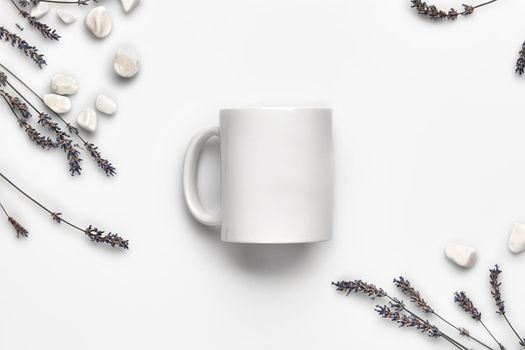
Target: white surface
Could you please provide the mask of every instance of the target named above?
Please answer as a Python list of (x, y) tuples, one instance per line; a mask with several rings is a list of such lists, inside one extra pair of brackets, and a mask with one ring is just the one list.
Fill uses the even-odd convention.
[[(26, 25), (23, 34), (45, 53), (50, 65), (41, 71), (5, 43), (0, 43), (1, 58), (45, 94), (51, 77), (58, 72), (75, 75), (80, 87), (68, 119), (73, 121), (78, 112), (93, 105), (97, 93), (107, 93), (119, 101), (119, 115), (102, 120), (94, 140), (119, 169), (117, 178), (105, 179), (90, 160), (85, 158), (83, 177), (70, 179), (62, 153), (46, 154), (28, 142), (2, 104), (0, 168), (36, 196), (83, 226), (91, 223), (119, 232), (131, 240), (131, 251), (122, 252), (93, 246), (79, 234), (56, 224), (2, 183), (0, 195), (12, 211), (32, 232), (28, 240), (17, 240), (6, 223), (0, 230), (1, 317), (0, 348), (5, 349), (240, 349), (395, 349), (448, 348), (412, 331), (398, 329), (373, 313), (374, 302), (338, 295), (329, 284), (333, 280), (356, 277), (370, 280), (393, 292), (391, 280), (403, 272), (435, 308), (488, 341), (484, 333), (453, 305), (453, 291), (463, 289), (473, 296), (491, 328), (504, 339), (508, 348), (518, 348), (510, 332), (494, 312), (488, 289), (488, 269), (494, 262), (502, 263), (505, 301), (515, 325), (524, 325), (524, 286), (521, 279), (525, 255), (512, 255), (506, 247), (513, 222), (525, 220), (524, 79), (516, 78), (512, 69), (525, 34), (523, 26), (524, 1), (502, 1), (455, 22), (438, 24), (417, 18), (406, 1), (288, 0), (200, 0), (180, 2), (144, 2), (126, 17), (119, 2), (106, 2), (114, 20), (114, 33), (103, 41), (94, 39), (80, 20), (66, 27), (54, 15), (45, 18), (64, 35), (60, 43), (44, 42)], [(336, 160), (335, 237), (330, 243), (298, 246), (247, 246), (221, 243), (218, 234), (194, 222), (184, 206), (181, 183), (183, 155), (187, 144), (197, 129), (218, 124), (217, 110), (226, 105), (287, 105), (317, 104), (333, 106)], [(215, 210), (218, 196), (218, 164), (216, 144), (210, 144), (203, 160), (200, 189), (209, 195), (207, 205)], [(458, 270), (443, 257), (444, 244), (452, 239), (479, 249), (478, 265), (471, 271)], [(144, 69), (131, 81), (117, 80), (112, 71), (114, 52), (124, 46), (140, 54)], [(23, 23), (6, 2), (0, 12), (1, 22), (14, 30), (14, 22)], [(78, 13), (90, 10), (82, 7), (70, 9)], [(461, 2), (439, 1), (457, 7)]]

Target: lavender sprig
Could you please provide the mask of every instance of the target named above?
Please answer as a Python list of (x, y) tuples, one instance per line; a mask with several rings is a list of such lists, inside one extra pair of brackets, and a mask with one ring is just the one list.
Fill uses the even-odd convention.
[(482, 315), (474, 305), (470, 298), (469, 299), (464, 291), (454, 293), (454, 302), (462, 309), (471, 316), (471, 318), (479, 322), (488, 333), (498, 345), (501, 350), (505, 350), (505, 347), (497, 340), (493, 334), (483, 322), (482, 319)]
[(105, 234), (105, 232), (91, 226), (85, 229), (84, 233), (89, 237), (91, 241), (98, 243), (104, 243), (112, 246), (113, 247), (119, 247), (125, 249), (129, 249), (128, 240), (125, 240), (121, 237), (116, 234), (111, 233)]
[(37, 145), (47, 150), (52, 149), (57, 147), (57, 144), (53, 142), (50, 138), (42, 135), (28, 123), (25, 119), (18, 117), (14, 108), (9, 101), (7, 97), (3, 94), (3, 90), (0, 90), (0, 94), (4, 99), (10, 108), (13, 114), (18, 121), (19, 125), (25, 132), (32, 141)]
[(525, 347), (525, 338), (522, 338), (510, 322), (506, 314), (505, 305), (502, 299), (500, 290), (501, 282), (499, 282), (499, 276), (502, 272), (497, 264), (496, 264), (494, 268), (489, 270), (490, 274), (489, 277), (491, 288), (491, 294), (496, 304), (498, 310), (497, 313), (503, 316), (509, 326), (513, 332), (519, 340), (519, 344), (523, 347)]
[(69, 134), (68, 134), (61, 129), (55, 121), (54, 123), (52, 119), (47, 113), (40, 113), (38, 123), (52, 132), (56, 135), (56, 142), (57, 146), (61, 148), (65, 152), (69, 165), (69, 170), (72, 176), (77, 175), (81, 175), (82, 169), (81, 164), (82, 160), (80, 157), (80, 152), (75, 146)]
[(56, 31), (57, 30), (53, 29), (46, 24), (37, 20), (35, 17), (31, 16), (28, 12), (23, 10), (19, 10), (20, 15), (27, 20), (29, 24), (39, 31), (44, 38), (52, 40), (59, 41), (61, 37)]
[(411, 7), (416, 9), (419, 15), (420, 15), (436, 20), (446, 19), (451, 20), (456, 20), (460, 16), (467, 16), (473, 14), (474, 10), (480, 7), (496, 2), (498, 0), (492, 0), (475, 6), (463, 4), (463, 10), (459, 11), (453, 8), (446, 11), (438, 9), (435, 5), (429, 5), (425, 2), (421, 0), (411, 0), (412, 5)]
[(0, 177), (24, 196), (49, 214), (50, 214), (53, 220), (59, 223), (63, 223), (83, 233), (92, 241), (98, 243), (107, 244), (113, 247), (118, 247), (124, 249), (129, 249), (129, 241), (124, 239), (118, 235), (110, 233), (105, 235), (103, 231), (99, 230), (91, 225), (89, 225), (85, 230), (67, 220), (61, 217), (61, 213), (53, 212), (29, 195), (0, 172)]
[(96, 162), (98, 166), (99, 167), (104, 171), (106, 175), (111, 177), (116, 175), (116, 168), (106, 159), (104, 159), (98, 149), (98, 147), (91, 143), (85, 141), (84, 145), (91, 156)]
[(442, 321), (459, 332), (462, 335), (468, 337), (489, 350), (493, 350), (493, 349), (478, 339), (470, 335), (469, 331), (462, 327), (458, 327), (447, 320), (435, 311), (421, 296), (419, 292), (413, 287), (409, 281), (402, 276), (398, 277), (400, 278), (394, 279), (394, 283), (397, 288), (401, 290), (401, 292), (409, 297), (411, 302), (414, 304), (425, 313), (430, 313), (434, 315)]
[(0, 41), (8, 42), (14, 47), (16, 47), (32, 60), (42, 69), (43, 65), (47, 64), (44, 58), (44, 55), (39, 53), (37, 47), (29, 45), (26, 41), (16, 34), (10, 32), (4, 27), (0, 27)]
[(11, 95), (4, 90), (0, 88), (0, 93), (12, 108), (20, 113), (24, 119), (28, 119), (32, 117), (32, 116), (26, 104), (21, 100), (17, 97)]
[(442, 334), (437, 327), (429, 323), (429, 321), (423, 321), (415, 316), (409, 315), (404, 314), (398, 310), (393, 311), (387, 306), (376, 305), (375, 311), (384, 318), (392, 321), (397, 323), (400, 327), (415, 328), (423, 333), (429, 334), (427, 335), (433, 338), (437, 338), (442, 336)]
[(332, 282), (332, 285), (336, 286), (336, 291), (343, 291), (347, 293), (347, 295), (351, 294), (352, 292), (357, 293), (365, 294), (373, 300), (377, 298), (382, 298), (387, 296), (386, 292), (382, 289), (375, 286), (375, 285), (364, 282), (361, 280), (356, 280), (354, 281), (346, 281)]
[(407, 295), (410, 299), (410, 301), (416, 305), (420, 309), (425, 313), (433, 313), (434, 311), (427, 302), (423, 299), (418, 291), (410, 285), (410, 282), (401, 275), (398, 279), (394, 279), (395, 286), (401, 290), (403, 294)]
[[(33, 16), (28, 12), (19, 7), (15, 1), (16, 0), (10, 0), (13, 5), (17, 10), (22, 17), (27, 20), (29, 24), (35, 28), (41, 33), (44, 38), (58, 41), (60, 39), (60, 35), (57, 34), (55, 30), (51, 28), (46, 24), (39, 21)], [(20, 30), (24, 29), (18, 25), (16, 26), (23, 29)]]
[(19, 222), (8, 214), (6, 209), (5, 208), (2, 203), (0, 203), (0, 207), (3, 212), (6, 216), (10, 225), (15, 229), (17, 236), (17, 238), (24, 237), (28, 237), (28, 233), (29, 233)]

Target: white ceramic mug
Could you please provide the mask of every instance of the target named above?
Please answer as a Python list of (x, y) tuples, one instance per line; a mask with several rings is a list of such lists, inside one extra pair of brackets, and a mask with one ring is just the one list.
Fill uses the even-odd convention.
[[(333, 177), (332, 112), (326, 108), (239, 108), (220, 110), (220, 127), (210, 127), (199, 132), (190, 142), (185, 158), (183, 180), (185, 199), (191, 213), (201, 224), (221, 226), (221, 237), (223, 241), (241, 243), (303, 243), (329, 240), (332, 235)], [(196, 181), (200, 154), (206, 141), (215, 136), (220, 138), (222, 185), (221, 213), (211, 214), (204, 209), (199, 198)]]

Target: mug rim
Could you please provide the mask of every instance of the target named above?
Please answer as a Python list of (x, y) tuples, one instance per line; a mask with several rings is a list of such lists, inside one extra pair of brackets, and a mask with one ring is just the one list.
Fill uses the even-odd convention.
[(324, 106), (276, 106), (256, 107), (252, 107), (246, 106), (248, 107), (230, 107), (222, 108), (218, 111), (222, 112), (245, 111), (287, 111), (287, 112), (304, 110), (309, 111), (332, 111), (332, 108)]

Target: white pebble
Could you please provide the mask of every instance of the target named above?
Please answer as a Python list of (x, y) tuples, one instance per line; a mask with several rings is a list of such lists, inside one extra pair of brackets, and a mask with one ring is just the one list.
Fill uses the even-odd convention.
[(115, 102), (106, 96), (101, 94), (97, 96), (96, 101), (96, 106), (97, 110), (103, 113), (108, 115), (112, 115), (116, 113), (117, 109), (117, 106)]
[(53, 93), (61, 95), (71, 95), (75, 94), (78, 90), (78, 86), (75, 79), (70, 76), (62, 74), (56, 74), (52, 79), (51, 85), (51, 89)]
[(46, 2), (39, 2), (38, 5), (35, 6), (31, 9), (30, 16), (34, 17), (37, 19), (42, 18), (49, 10), (49, 4)]
[(453, 243), (449, 243), (446, 247), (445, 252), (446, 257), (451, 261), (456, 264), (462, 267), (466, 268), (470, 268), (474, 266), (477, 260), (477, 254), (476, 250), (470, 247), (458, 244)]
[(126, 78), (130, 78), (136, 75), (140, 68), (140, 64), (138, 59), (136, 55), (132, 52), (125, 50), (118, 50), (114, 60), (114, 70), (116, 74), (122, 77)]
[(68, 24), (74, 23), (77, 19), (77, 16), (74, 14), (70, 12), (63, 10), (58, 10), (57, 13), (58, 17), (60, 18), (63, 23)]
[(45, 103), (50, 109), (59, 114), (61, 114), (69, 112), (71, 108), (71, 102), (69, 98), (67, 97), (55, 94), (47, 94), (43, 96), (43, 99)]
[(509, 249), (514, 253), (519, 253), (525, 250), (525, 225), (520, 223), (515, 223), (512, 230), (509, 241)]
[(110, 16), (107, 10), (104, 6), (99, 6), (92, 9), (88, 14), (85, 21), (87, 26), (94, 36), (98, 38), (103, 38), (107, 37), (110, 33), (112, 29), (112, 21)]
[(124, 10), (127, 13), (131, 12), (140, 2), (140, 0), (121, 0), (121, 3)]
[(85, 130), (91, 132), (95, 132), (97, 129), (98, 118), (97, 114), (94, 110), (90, 108), (86, 108), (85, 110), (80, 113), (77, 119), (77, 122), (80, 127)]

